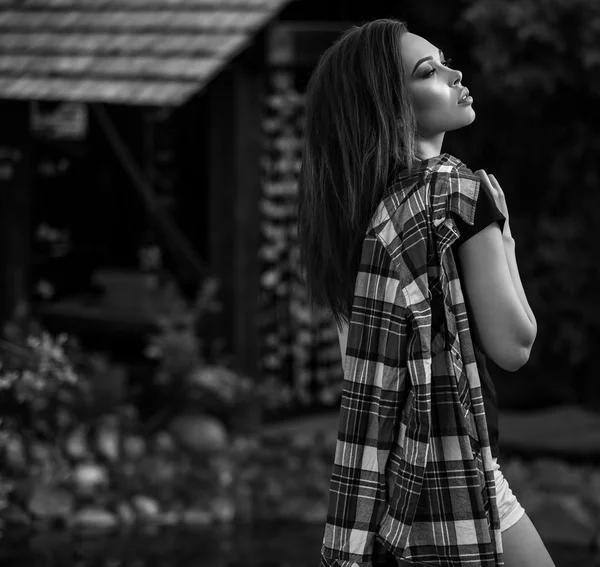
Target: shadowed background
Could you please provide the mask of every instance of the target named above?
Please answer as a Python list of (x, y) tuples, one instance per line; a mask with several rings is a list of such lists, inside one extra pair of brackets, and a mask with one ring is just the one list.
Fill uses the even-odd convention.
[[(299, 0), (0, 0), (0, 319), (3, 323), (0, 530), (24, 543), (11, 547), (21, 553), (47, 553), (56, 564), (116, 562), (89, 543), (85, 553), (73, 539), (80, 528), (108, 534), (128, 526), (221, 526), (214, 562), (227, 565), (248, 559), (226, 547), (248, 548), (251, 564), (315, 562), (324, 518), (342, 376), (336, 331), (329, 314), (310, 310), (300, 275), (294, 211), (303, 131), (304, 88), (320, 54), (349, 26), (380, 17), (399, 17), (451, 57), (474, 97), (477, 119), (471, 127), (447, 135), (444, 148), (471, 167), (495, 174), (506, 194), (522, 280), (538, 322), (538, 337), (528, 364), (514, 375), (491, 367), (500, 403), (500, 442), (506, 476), (556, 554), (558, 566), (592, 564), (600, 523), (599, 423), (600, 393), (594, 356), (600, 338), (597, 247), (600, 225), (598, 106), (600, 95), (600, 4), (591, 0), (331, 1)], [(137, 544), (124, 543), (120, 561), (152, 563)], [(264, 521), (291, 521), (280, 541), (269, 540)], [(78, 339), (73, 346), (43, 339), (43, 329)], [(62, 348), (81, 380), (72, 386)], [(57, 524), (78, 528), (61, 534), (45, 531)], [(246, 527), (227, 532), (233, 521)]]

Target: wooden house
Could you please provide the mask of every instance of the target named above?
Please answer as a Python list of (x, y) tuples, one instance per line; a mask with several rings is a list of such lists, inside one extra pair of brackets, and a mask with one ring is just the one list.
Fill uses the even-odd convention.
[[(431, 0), (419, 3), (295, 0), (0, 0), (0, 319), (6, 319), (28, 298), (32, 287), (45, 294), (44, 279), (54, 275), (55, 300), (43, 303), (39, 311), (48, 325), (105, 340), (107, 348), (121, 345), (125, 351), (149, 329), (150, 300), (146, 301), (144, 263), (151, 266), (157, 240), (170, 267), (185, 287), (212, 273), (220, 280), (223, 311), (219, 332), (226, 338), (238, 369), (271, 382), (284, 397), (307, 407), (336, 404), (341, 386), (340, 354), (333, 322), (326, 314), (310, 312), (298, 268), (293, 206), (300, 159), (304, 86), (320, 54), (352, 23), (385, 16), (410, 17), (416, 6), (443, 29), (448, 11)], [(39, 266), (40, 238), (53, 260)], [(94, 301), (95, 285), (105, 292)]]
[[(0, 105), (3, 127), (0, 136), (0, 299), (2, 319), (10, 316), (36, 283), (31, 241), (41, 233), (56, 251), (67, 233), (79, 242), (62, 242), (63, 248), (84, 248), (55, 261), (54, 275), (63, 269), (61, 284), (69, 289), (65, 296), (42, 306), (41, 315), (69, 330), (84, 333), (101, 329), (115, 337), (135, 336), (147, 327), (140, 287), (138, 252), (148, 231), (162, 244), (173, 269), (184, 282), (196, 282), (210, 272), (221, 281), (224, 310), (223, 329), (241, 368), (254, 374), (257, 352), (253, 343), (258, 291), (258, 206), (260, 189), (261, 109), (265, 79), (265, 29), (285, 6), (287, 0), (0, 0)], [(80, 299), (97, 267), (109, 265), (97, 283), (131, 289), (129, 297), (113, 297), (112, 304)]]

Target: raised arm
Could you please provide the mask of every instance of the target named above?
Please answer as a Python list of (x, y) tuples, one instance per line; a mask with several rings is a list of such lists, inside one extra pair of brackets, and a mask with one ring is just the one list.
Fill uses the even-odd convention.
[(522, 367), (527, 361), (537, 333), (537, 326), (535, 318), (529, 305), (521, 282), (515, 255), (515, 243), (510, 230), (509, 220), (503, 193), (495, 179), (491, 181), (484, 172), (477, 172), (485, 183), (491, 188), (500, 210), (507, 218), (502, 232), (498, 223), (493, 223), (466, 241), (458, 250), (462, 271), (463, 288), (473, 319), (471, 323), (472, 331), (476, 334), (480, 346), (486, 355), (499, 366), (508, 371), (515, 371)]

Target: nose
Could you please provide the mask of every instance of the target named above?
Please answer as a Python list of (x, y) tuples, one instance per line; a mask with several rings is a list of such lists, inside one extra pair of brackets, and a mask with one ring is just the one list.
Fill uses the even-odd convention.
[(462, 72), (456, 69), (451, 70), (455, 73), (455, 78), (453, 82), (453, 86), (461, 83), (463, 77)]

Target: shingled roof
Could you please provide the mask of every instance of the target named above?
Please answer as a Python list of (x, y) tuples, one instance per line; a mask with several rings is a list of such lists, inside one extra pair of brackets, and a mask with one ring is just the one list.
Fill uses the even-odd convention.
[(291, 0), (0, 0), (0, 99), (64, 100), (149, 105), (177, 105), (202, 88), (236, 55), (246, 47), (258, 30), (268, 23)]

